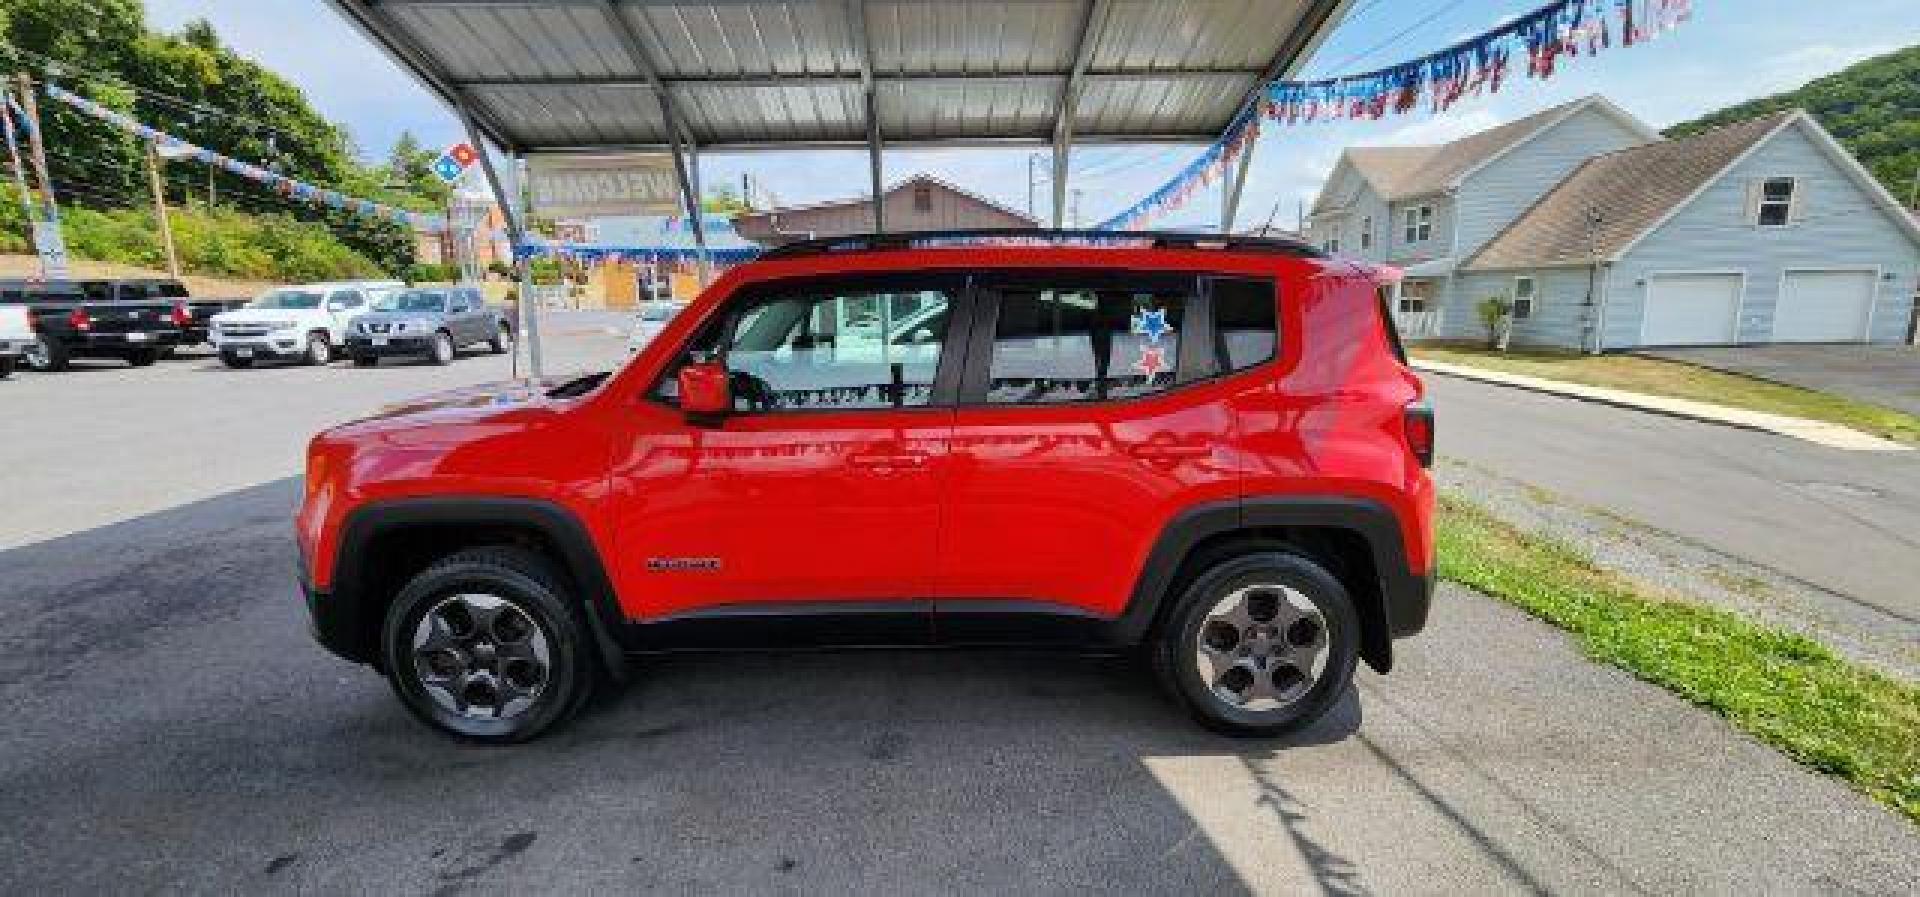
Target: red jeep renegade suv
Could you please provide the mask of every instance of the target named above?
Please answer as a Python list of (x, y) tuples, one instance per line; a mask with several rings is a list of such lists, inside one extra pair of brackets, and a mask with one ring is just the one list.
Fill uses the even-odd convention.
[(407, 709), (431, 724), (478, 741), (523, 741), (568, 718), (600, 683), (625, 679), (629, 654), (770, 645), (1058, 644), (1144, 647), (1171, 691), (1203, 724), (1233, 733), (1276, 733), (1315, 720), (1347, 689), (1358, 659), (1386, 672), (1394, 640), (1423, 628), (1432, 589), (1432, 419), (1369, 272), (1288, 241), (1193, 236), (1030, 232), (853, 237), (786, 246), (727, 274), (622, 369), (545, 388), (484, 388), (431, 398), (314, 438), (297, 530), (316, 637), (333, 652), (383, 671)]

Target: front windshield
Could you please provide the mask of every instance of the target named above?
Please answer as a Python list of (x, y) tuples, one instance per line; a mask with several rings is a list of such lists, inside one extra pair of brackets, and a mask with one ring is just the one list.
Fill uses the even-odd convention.
[(446, 295), (443, 291), (427, 290), (405, 290), (376, 300), (373, 305), (374, 311), (389, 312), (439, 312), (444, 309)]
[(252, 308), (267, 309), (317, 309), (320, 305), (323, 296), (318, 292), (298, 290), (274, 290), (259, 296), (248, 305)]

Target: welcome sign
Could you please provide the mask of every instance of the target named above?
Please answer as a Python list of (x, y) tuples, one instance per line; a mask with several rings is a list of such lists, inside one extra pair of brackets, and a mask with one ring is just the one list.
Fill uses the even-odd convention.
[(680, 195), (670, 155), (633, 153), (612, 156), (558, 155), (532, 156), (528, 157), (529, 187), (533, 215), (555, 218), (660, 214), (674, 214), (680, 211)]

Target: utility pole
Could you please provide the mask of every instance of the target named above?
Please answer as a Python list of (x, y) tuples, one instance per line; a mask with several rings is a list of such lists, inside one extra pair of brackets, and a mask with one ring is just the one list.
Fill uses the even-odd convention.
[(1036, 165), (1040, 159), (1037, 153), (1029, 153), (1027, 160), (1027, 212), (1030, 218), (1036, 216)]
[(1073, 228), (1078, 229), (1081, 225), (1080, 208), (1082, 196), (1085, 191), (1081, 188), (1074, 188), (1071, 192), (1071, 203), (1069, 207), (1069, 219)]
[(165, 253), (169, 275), (176, 278), (181, 275), (164, 192), (160, 167), (161, 163), (155, 140), (148, 140), (146, 160), (155, 216)]
[(1592, 332), (1592, 354), (1599, 354), (1603, 347), (1604, 335), (1601, 331), (1603, 325), (1597, 294), (1597, 283), (1600, 265), (1597, 250), (1597, 239), (1599, 228), (1604, 224), (1604, 216), (1598, 206), (1590, 204), (1585, 211), (1585, 232), (1589, 257), (1589, 281), (1586, 298), (1586, 325)]
[(35, 247), (41, 261), (43, 278), (64, 279), (70, 276), (64, 242), (60, 227), (57, 200), (49, 172), (32, 78), (25, 72), (16, 74), (21, 107), (24, 112), (33, 164), (40, 186), (42, 213), (33, 223)]

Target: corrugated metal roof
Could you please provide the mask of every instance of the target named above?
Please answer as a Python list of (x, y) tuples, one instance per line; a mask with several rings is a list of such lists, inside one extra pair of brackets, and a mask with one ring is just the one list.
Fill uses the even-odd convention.
[(1048, 141), (1064, 129), (1097, 140), (1210, 139), (1218, 135), (1260, 80), (1288, 72), (1344, 14), (1346, 0), (818, 0), (691, 2), (668, 0), (332, 0), (335, 7), (448, 102), (465, 103), (491, 137), (518, 151), (665, 146), (671, 113), (694, 143), (708, 148), (858, 143), (867, 139), (866, 100), (870, 83), (881, 137), (887, 145)]

